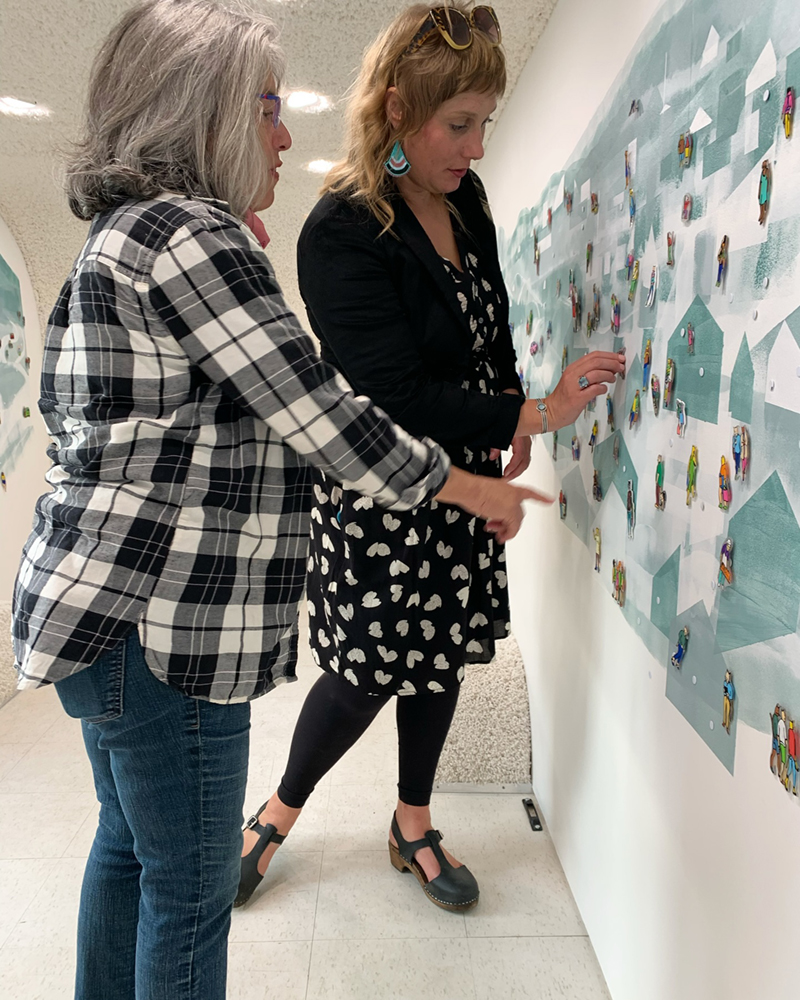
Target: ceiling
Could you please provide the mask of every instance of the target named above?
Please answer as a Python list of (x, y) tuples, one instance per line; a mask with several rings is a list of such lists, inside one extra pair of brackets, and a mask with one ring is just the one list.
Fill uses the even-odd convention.
[[(52, 110), (50, 117), (34, 119), (0, 115), (0, 212), (19, 244), (33, 280), (41, 320), (45, 320), (86, 234), (86, 225), (71, 216), (58, 182), (58, 149), (77, 134), (92, 58), (112, 25), (131, 2), (124, 0), (3, 0), (0, 16), (0, 95), (36, 102)], [(310, 159), (336, 159), (343, 131), (343, 96), (357, 73), (362, 52), (379, 31), (406, 3), (399, 0), (251, 0), (251, 5), (269, 13), (281, 27), (281, 41), (289, 59), (285, 88), (319, 91), (335, 101), (332, 110), (314, 115), (288, 109), (285, 119), (293, 137), (293, 149), (286, 155), (274, 206), (263, 217), (272, 240), (268, 252), (291, 306), (304, 315), (296, 284), (295, 243), (304, 219), (316, 200), (321, 178), (302, 169)], [(508, 62), (508, 94), (512, 90), (555, 5), (556, 0), (495, 0)]]

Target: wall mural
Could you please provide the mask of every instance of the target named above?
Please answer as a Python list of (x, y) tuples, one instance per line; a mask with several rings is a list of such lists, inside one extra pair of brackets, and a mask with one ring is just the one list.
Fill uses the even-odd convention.
[(597, 113), (566, 168), (554, 176), (536, 203), (522, 210), (512, 234), (500, 233), (501, 258), (512, 302), (511, 315), (522, 383), (531, 398), (551, 392), (565, 365), (590, 349), (627, 349), (628, 375), (575, 422), (547, 439), (561, 483), (561, 522), (588, 547), (587, 569), (618, 602), (621, 613), (666, 670), (666, 695), (728, 769), (733, 772), (737, 719), (774, 736), (777, 758), (769, 761), (785, 785), (794, 786), (791, 719), (800, 719), (800, 188), (800, 138), (792, 136), (795, 88), (800, 88), (800, 8), (789, 0), (756, 5), (704, 0), (662, 7)]
[(28, 390), (30, 363), (26, 340), (19, 279), (4, 258), (0, 255), (0, 490), (7, 491), (17, 461), (33, 431), (31, 423), (31, 407)]

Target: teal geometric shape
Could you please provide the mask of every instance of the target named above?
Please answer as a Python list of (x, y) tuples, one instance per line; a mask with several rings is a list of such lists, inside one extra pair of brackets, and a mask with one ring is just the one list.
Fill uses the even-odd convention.
[(737, 55), (741, 48), (742, 36), (741, 28), (735, 35), (730, 38), (727, 44), (726, 55), (726, 61), (730, 61)]
[[(723, 332), (700, 297), (696, 296), (670, 337), (668, 345), (668, 356), (675, 361), (675, 380), (670, 409), (674, 409), (678, 398), (686, 403), (688, 420), (697, 419), (716, 424), (718, 419), (723, 346)], [(689, 355), (687, 347), (688, 337), (680, 335), (681, 329), (685, 330), (691, 321), (695, 335), (694, 355)], [(699, 375), (702, 367), (703, 375)]]
[(752, 421), (752, 409), (754, 382), (754, 369), (747, 341), (746, 333), (743, 337), (731, 377), (731, 383), (729, 401), (729, 410), (733, 418), (747, 424)]
[(705, 148), (703, 154), (703, 178), (707, 178), (719, 170), (729, 165), (731, 161), (731, 140), (729, 136), (723, 136), (712, 143), (709, 143)]
[(22, 305), (19, 278), (0, 254), (0, 337), (4, 336), (23, 326)]
[(729, 521), (728, 535), (733, 541), (733, 583), (721, 592), (717, 629), (718, 641), (722, 651), (738, 648), (793, 633), (797, 628), (800, 605), (800, 529), (777, 470)]
[[(594, 449), (593, 462), (594, 469), (598, 471), (603, 497), (607, 497), (609, 490), (613, 485), (616, 489), (624, 506), (627, 501), (627, 489), (628, 479), (633, 481), (634, 497), (638, 497), (638, 475), (627, 447), (621, 429), (618, 427), (613, 434), (601, 441)], [(613, 455), (614, 443), (615, 438), (619, 440), (619, 464), (615, 462)]]
[(640, 409), (639, 424), (643, 419), (644, 408), (643, 387), (643, 366), (639, 354), (636, 354), (632, 360), (628, 362), (625, 383), (625, 396), (624, 411), (617, 416), (617, 423), (629, 429), (629, 416), (636, 390), (640, 391)]
[(590, 519), (591, 520), (588, 502), (578, 464), (575, 463), (574, 468), (562, 479), (562, 486), (567, 502), (567, 515), (564, 521), (566, 525), (584, 544), (588, 544)]
[(668, 661), (667, 671), (666, 696), (732, 775), (734, 770), (736, 727), (738, 713), (735, 699), (730, 736), (722, 726), (723, 698), (723, 684), (727, 667), (703, 602), (699, 602), (672, 620), (669, 631), (669, 656), (676, 650), (678, 631), (685, 626), (689, 627), (689, 644), (679, 669)]
[[(719, 98), (717, 114), (715, 123), (717, 142), (724, 137), (730, 138), (738, 131), (740, 118), (745, 106), (745, 86), (747, 73), (745, 69), (740, 69), (727, 78), (719, 87)], [(706, 157), (710, 147), (706, 147)], [(708, 172), (704, 172), (704, 176), (708, 176)]]
[(680, 545), (656, 573), (653, 578), (650, 617), (653, 624), (665, 635), (669, 637), (671, 626), (677, 612), (679, 579), (680, 571)]
[[(786, 59), (786, 72), (785, 87), (790, 86), (800, 89), (800, 47), (788, 55)], [(781, 95), (781, 107), (785, 96), (785, 88)]]

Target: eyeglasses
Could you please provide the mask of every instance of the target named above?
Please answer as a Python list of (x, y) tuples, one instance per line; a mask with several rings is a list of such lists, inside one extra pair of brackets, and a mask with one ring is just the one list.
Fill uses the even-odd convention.
[(456, 50), (464, 50), (472, 44), (474, 30), (480, 31), (486, 37), (494, 48), (501, 43), (501, 31), (497, 17), (492, 7), (480, 5), (476, 7), (466, 14), (459, 10), (449, 7), (438, 7), (431, 9), (428, 16), (401, 57), (411, 54), (417, 50), (437, 31), (449, 46)]
[(259, 99), (273, 102), (272, 117), (273, 126), (276, 130), (280, 126), (281, 120), (281, 106), (282, 104), (280, 96), (270, 93), (264, 93), (259, 95)]

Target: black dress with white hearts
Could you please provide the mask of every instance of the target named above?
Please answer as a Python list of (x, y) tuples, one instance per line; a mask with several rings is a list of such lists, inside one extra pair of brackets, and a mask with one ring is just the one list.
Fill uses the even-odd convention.
[[(495, 654), (495, 641), (509, 635), (509, 614), (504, 546), (484, 531), (484, 522), (453, 506), (434, 501), (409, 512), (387, 512), (353, 491), (345, 490), (313, 469), (314, 495), (307, 585), (311, 652), (317, 664), (327, 671), (338, 673), (365, 693), (406, 695), (443, 691), (462, 682), (465, 662), (489, 662)], [(494, 394), (500, 392), (497, 374), (487, 349), (498, 333), (494, 318), (497, 295), (480, 272), (475, 254), (465, 253), (463, 274), (443, 259), (443, 265), (453, 278), (454, 293), (469, 318), (474, 337), (471, 370), (462, 387)], [(454, 464), (471, 472), (496, 477), (501, 473), (499, 461), (490, 461), (487, 453), (463, 448), (463, 455), (454, 455)]]

